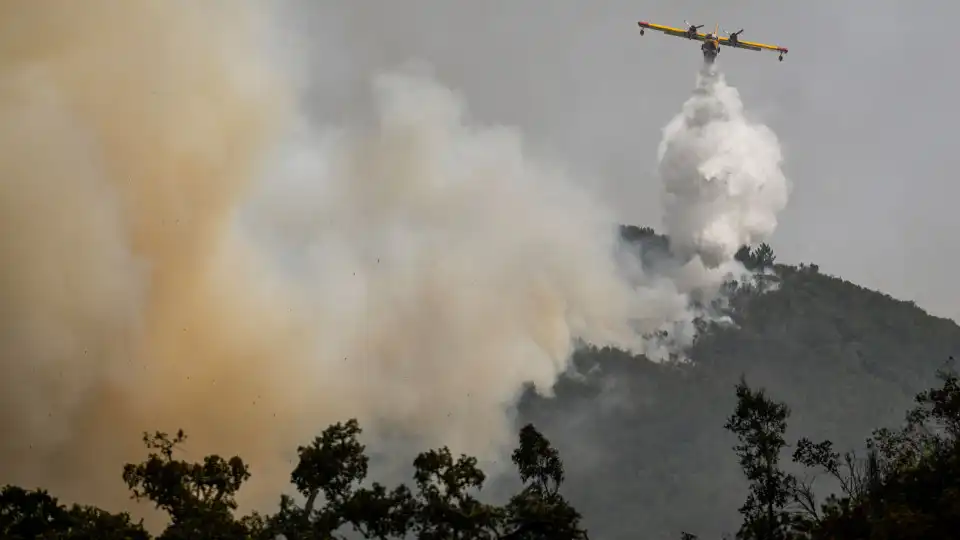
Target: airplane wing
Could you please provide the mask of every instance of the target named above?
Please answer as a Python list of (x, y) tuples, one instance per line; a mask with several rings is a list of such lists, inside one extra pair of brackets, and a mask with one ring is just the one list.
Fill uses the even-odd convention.
[[(669, 35), (672, 35), (677, 37), (688, 38), (687, 30), (662, 25), (651, 23), (644, 21), (639, 21), (638, 24), (641, 28), (659, 31)], [(705, 34), (701, 33), (697, 33), (693, 39), (700, 40), (702, 41), (705, 37)]]
[(784, 53), (788, 52), (787, 48), (777, 46), (741, 40), (737, 40), (736, 44), (730, 42), (729, 38), (719, 38), (719, 44), (732, 47), (758, 51), (765, 50), (769, 50)]

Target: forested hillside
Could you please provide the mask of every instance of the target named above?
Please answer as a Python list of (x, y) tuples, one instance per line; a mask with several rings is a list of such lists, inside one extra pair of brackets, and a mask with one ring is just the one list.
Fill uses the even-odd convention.
[[(355, 487), (366, 474), (365, 450), (355, 439), (361, 428), (351, 421), (331, 427), (311, 445), (303, 446), (291, 480), (307, 501), (305, 510), (285, 499), (279, 513), (271, 516), (233, 516), (235, 494), (249, 474), (241, 458), (209, 458), (203, 463), (181, 462), (171, 449), (175, 437), (161, 434), (145, 439), (152, 454), (142, 463), (116, 467), (134, 493), (155, 502), (172, 516), (173, 525), (162, 538), (272, 538), (279, 532), (292, 538), (328, 538), (332, 530), (358, 528), (366, 538), (397, 538), (406, 533), (421, 538), (584, 538), (584, 528), (594, 540), (681, 538), (684, 531), (705, 539), (749, 529), (745, 538), (774, 538), (789, 526), (814, 538), (860, 538), (872, 526), (901, 535), (905, 523), (935, 539), (944, 521), (960, 516), (956, 474), (960, 451), (960, 392), (954, 379), (936, 380), (937, 371), (960, 350), (960, 328), (951, 321), (932, 317), (914, 305), (821, 273), (815, 265), (776, 265), (773, 251), (764, 246), (738, 255), (748, 266), (772, 268), (780, 287), (763, 295), (748, 287), (735, 294), (730, 311), (736, 325), (710, 328), (693, 345), (690, 364), (658, 364), (614, 350), (583, 350), (575, 358), (576, 371), (558, 384), (554, 399), (527, 395), (520, 404), (518, 417), (517, 480), (501, 507), (469, 496), (469, 488), (484, 482), (474, 460), (450, 455), (443, 449), (422, 453), (413, 464), (418, 474), (408, 487)], [(800, 519), (785, 510), (798, 507), (799, 483), (809, 471), (790, 461), (794, 447), (784, 448), (780, 466), (761, 462), (778, 453), (756, 446), (755, 441), (831, 440), (835, 450), (861, 449), (875, 428), (901, 426), (917, 394), (940, 383), (943, 390), (927, 398), (942, 423), (957, 428), (940, 439), (887, 436), (887, 451), (877, 456), (848, 502), (827, 519)], [(148, 538), (147, 534), (127, 519), (89, 508), (58, 507), (46, 494), (7, 487), (0, 496), (0, 538)], [(652, 267), (669, 251), (669, 241), (651, 230), (628, 227), (623, 232)], [(751, 480), (755, 486), (782, 465), (785, 472), (775, 483), (784, 492), (783, 505), (758, 498), (740, 514)], [(808, 447), (798, 461), (831, 465), (828, 446)], [(846, 477), (838, 473), (834, 483), (817, 483), (819, 497)], [(733, 451), (739, 439), (744, 445), (745, 462)], [(761, 440), (750, 435), (761, 428), (774, 434)], [(930, 503), (953, 505), (953, 510), (931, 510)], [(901, 459), (907, 446), (925, 449)], [(891, 493), (912, 494), (896, 502)], [(883, 505), (871, 498), (883, 492)]]
[[(603, 539), (635, 538), (638, 530), (645, 531), (644, 538), (672, 538), (684, 527), (695, 528), (709, 537), (736, 530), (746, 485), (730, 449), (736, 440), (722, 427), (736, 400), (732, 390), (741, 374), (753, 385), (762, 386), (793, 409), (789, 433), (833, 441), (838, 448), (859, 448), (874, 427), (899, 425), (915, 394), (934, 384), (936, 370), (960, 350), (960, 328), (951, 320), (933, 317), (914, 305), (819, 272), (817, 265), (774, 265), (781, 288), (761, 295), (746, 292), (736, 296), (732, 313), (738, 328), (715, 328), (698, 339), (691, 352), (693, 366), (659, 365), (612, 350), (581, 352), (575, 360), (586, 380), (571, 376), (558, 386), (556, 399), (528, 398), (522, 406), (521, 422), (532, 422), (553, 440), (567, 460), (568, 492), (575, 506), (585, 514), (587, 525)], [(644, 252), (651, 265), (670, 248), (668, 240), (649, 229), (624, 228), (624, 236)], [(773, 265), (773, 259), (755, 262)], [(740, 257), (750, 264), (747, 252)]]

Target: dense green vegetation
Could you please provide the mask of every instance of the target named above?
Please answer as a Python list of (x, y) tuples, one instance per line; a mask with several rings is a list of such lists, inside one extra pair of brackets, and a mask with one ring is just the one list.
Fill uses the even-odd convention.
[[(580, 351), (573, 360), (578, 372), (559, 381), (554, 399), (525, 396), (518, 413), (519, 443), (512, 456), (519, 477), (502, 504), (492, 504), (489, 483), (473, 458), (453, 455), (445, 448), (423, 452), (413, 462), (413, 483), (390, 488), (366, 481), (368, 462), (356, 420), (335, 424), (300, 451), (290, 479), (303, 504), (283, 495), (274, 514), (237, 516), (235, 496), (251, 473), (240, 457), (209, 456), (197, 464), (179, 460), (176, 451), (186, 440), (184, 433), (144, 435), (147, 458), (118, 470), (135, 498), (149, 501), (168, 514), (171, 522), (159, 539), (245, 539), (358, 537), (377, 538), (566, 539), (664, 538), (720, 538), (723, 532), (745, 539), (821, 539), (954, 538), (960, 529), (960, 384), (953, 370), (941, 370), (943, 361), (960, 349), (960, 328), (950, 321), (931, 317), (917, 307), (820, 273), (816, 265), (781, 266), (767, 245), (737, 254), (748, 266), (770, 269), (778, 289), (760, 295), (753, 287), (739, 287), (727, 311), (735, 325), (707, 327), (690, 351), (693, 364), (655, 363), (611, 349)], [(145, 539), (151, 536), (129, 516), (83, 506), (63, 506), (51, 494), (9, 486), (0, 491), (0, 538)], [(649, 229), (625, 228), (624, 233), (653, 269), (664, 260), (670, 241)]]

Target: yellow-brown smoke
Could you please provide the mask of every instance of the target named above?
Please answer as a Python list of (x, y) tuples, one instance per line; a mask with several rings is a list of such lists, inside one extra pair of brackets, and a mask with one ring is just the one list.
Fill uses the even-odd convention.
[(264, 15), (241, 1), (10, 0), (0, 3), (0, 335), (0, 482), (43, 487), (68, 500), (121, 508), (128, 497), (120, 478), (122, 463), (142, 458), (141, 431), (186, 429), (188, 460), (210, 453), (239, 454), (251, 463), (254, 476), (242, 500), (274, 503), (291, 470), (291, 453), (331, 422), (357, 416), (373, 434), (400, 434), (421, 449), (443, 444), (488, 458), (512, 438), (506, 411), (526, 381), (548, 390), (565, 366), (576, 339), (642, 351), (640, 333), (690, 318), (682, 292), (617, 265), (611, 214), (558, 170), (530, 160), (513, 130), (466, 125), (460, 98), (426, 77), (401, 73), (377, 78), (377, 123), (370, 132), (351, 130), (334, 138), (312, 125), (304, 137), (291, 139), (288, 120), (300, 118), (286, 78), (270, 70), (259, 23)]
[(20, 1), (0, 3), (0, 187), (2, 332), (0, 367), (0, 481), (43, 486), (68, 499), (115, 504), (126, 497), (119, 477), (123, 460), (141, 456), (140, 431), (184, 427), (193, 438), (192, 451), (248, 452), (253, 456), (274, 451), (275, 440), (256, 430), (284, 412), (276, 403), (280, 390), (264, 366), (295, 352), (282, 303), (257, 291), (255, 259), (247, 258), (242, 244), (231, 242), (225, 230), (277, 128), (288, 102), (280, 86), (249, 67), (258, 65), (253, 12), (237, 2)]

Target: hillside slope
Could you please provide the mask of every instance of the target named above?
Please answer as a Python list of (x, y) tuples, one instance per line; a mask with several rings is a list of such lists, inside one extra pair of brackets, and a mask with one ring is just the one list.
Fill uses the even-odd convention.
[[(533, 421), (558, 446), (568, 469), (567, 491), (574, 505), (584, 513), (593, 537), (607, 540), (635, 538), (641, 530), (645, 539), (678, 538), (681, 530), (695, 532), (706, 538), (735, 531), (740, 521), (736, 511), (747, 493), (733, 451), (734, 438), (721, 427), (734, 406), (734, 385), (742, 373), (752, 385), (765, 386), (774, 397), (791, 405), (790, 438), (832, 439), (840, 448), (858, 448), (873, 428), (899, 424), (914, 395), (934, 383), (936, 369), (960, 349), (960, 328), (952, 321), (931, 316), (917, 306), (818, 272), (816, 265), (774, 265), (782, 287), (764, 295), (740, 294), (734, 299), (734, 315), (738, 328), (714, 328), (698, 339), (691, 352), (694, 366), (661, 365), (614, 350), (584, 350), (574, 359), (583, 377), (568, 377), (558, 385), (555, 400), (527, 396), (520, 407), (519, 422)], [(669, 241), (647, 229), (626, 228), (624, 236), (637, 243), (649, 261), (668, 249)]]

